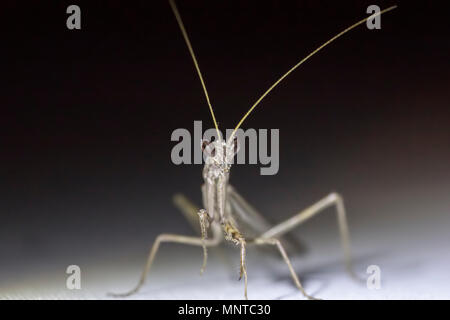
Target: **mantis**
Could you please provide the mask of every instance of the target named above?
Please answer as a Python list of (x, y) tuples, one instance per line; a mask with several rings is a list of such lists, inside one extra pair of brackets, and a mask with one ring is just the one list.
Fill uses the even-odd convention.
[[(357, 277), (353, 271), (350, 252), (350, 238), (343, 198), (338, 193), (332, 193), (278, 225), (272, 226), (247, 202), (229, 182), (231, 166), (235, 155), (239, 149), (239, 143), (235, 134), (246, 119), (267, 95), (292, 72), (318, 52), (332, 42), (346, 33), (369, 20), (396, 8), (392, 6), (376, 13), (357, 22), (342, 31), (321, 45), (301, 60), (284, 74), (259, 97), (238, 123), (229, 138), (225, 140), (221, 137), (216, 118), (214, 112), (199, 65), (181, 17), (174, 0), (168, 0), (187, 46), (197, 72), (216, 131), (218, 139), (211, 141), (203, 140), (201, 145), (205, 158), (203, 173), (204, 183), (201, 188), (203, 199), (203, 209), (199, 209), (182, 195), (175, 195), (174, 201), (191, 223), (199, 224), (200, 235), (196, 237), (172, 234), (159, 234), (150, 250), (143, 272), (137, 285), (131, 291), (121, 294), (110, 294), (116, 297), (122, 297), (129, 296), (137, 292), (144, 284), (161, 244), (170, 242), (201, 247), (203, 251), (203, 261), (201, 269), (202, 274), (207, 265), (208, 248), (217, 246), (225, 240), (231, 242), (239, 248), (240, 254), (240, 279), (244, 278), (244, 297), (248, 300), (247, 289), (248, 280), (247, 276), (246, 255), (247, 245), (266, 246), (271, 246), (276, 248), (287, 266), (293, 281), (296, 286), (307, 299), (316, 299), (307, 294), (296, 273), (280, 238), (293, 229), (319, 213), (330, 207), (336, 207), (338, 223), (346, 268), (352, 277)], [(253, 230), (256, 236), (247, 235), (245, 230)]]

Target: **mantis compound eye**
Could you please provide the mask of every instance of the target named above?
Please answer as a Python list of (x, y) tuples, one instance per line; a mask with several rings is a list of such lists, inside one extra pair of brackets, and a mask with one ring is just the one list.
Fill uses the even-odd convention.
[(202, 139), (201, 145), (202, 151), (209, 157), (215, 157), (216, 153), (216, 149), (213, 143), (210, 141), (204, 139), (203, 141)]

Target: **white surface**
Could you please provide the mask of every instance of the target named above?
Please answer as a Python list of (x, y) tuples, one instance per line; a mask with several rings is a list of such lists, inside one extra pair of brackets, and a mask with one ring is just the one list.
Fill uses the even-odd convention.
[[(381, 290), (369, 290), (364, 282), (355, 282), (345, 272), (342, 264), (336, 226), (326, 226), (331, 230), (324, 236), (315, 232), (323, 226), (319, 224), (302, 229), (310, 251), (304, 256), (292, 257), (294, 266), (306, 289), (310, 294), (322, 299), (450, 299), (450, 256), (448, 252), (449, 236), (447, 231), (448, 219), (431, 223), (424, 219), (406, 224), (400, 220), (387, 223), (362, 225), (352, 232), (355, 269), (360, 276), (367, 277), (366, 270), (369, 265), (375, 264), (381, 268)], [(220, 251), (210, 251), (210, 257), (206, 272), (203, 276), (198, 275), (203, 252), (199, 248), (168, 244), (162, 246), (144, 289), (132, 299), (243, 299), (243, 281), (237, 281), (239, 271), (238, 264), (239, 254), (236, 248), (226, 245), (227, 249)], [(108, 299), (107, 292), (122, 292), (131, 288), (136, 282), (142, 269), (146, 252), (130, 252), (129, 260), (119, 259), (115, 256), (88, 260), (80, 265), (82, 272), (82, 290), (69, 290), (65, 288), (66, 270), (46, 270), (38, 272), (0, 289), (0, 299)], [(304, 299), (292, 283), (287, 267), (277, 255), (265, 255), (249, 246), (248, 251), (248, 299)]]

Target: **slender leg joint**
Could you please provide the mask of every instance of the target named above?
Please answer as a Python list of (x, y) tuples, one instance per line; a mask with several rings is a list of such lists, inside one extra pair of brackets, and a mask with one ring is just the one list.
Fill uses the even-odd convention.
[(220, 243), (221, 239), (217, 237), (213, 237), (212, 239), (204, 239), (197, 237), (193, 237), (180, 235), (170, 234), (161, 234), (156, 238), (148, 256), (145, 266), (138, 283), (133, 289), (128, 292), (119, 294), (111, 293), (108, 295), (115, 297), (126, 297), (138, 292), (144, 284), (152, 265), (161, 243), (176, 243), (188, 245), (209, 247), (218, 245)]
[(302, 224), (319, 213), (330, 207), (335, 206), (337, 213), (338, 226), (340, 232), (341, 244), (343, 249), (346, 268), (349, 273), (353, 278), (358, 279), (352, 268), (350, 248), (350, 239), (346, 213), (343, 198), (337, 193), (334, 192), (302, 211), (290, 218), (266, 231), (260, 237), (266, 239), (273, 238), (277, 238), (290, 231), (294, 228)]

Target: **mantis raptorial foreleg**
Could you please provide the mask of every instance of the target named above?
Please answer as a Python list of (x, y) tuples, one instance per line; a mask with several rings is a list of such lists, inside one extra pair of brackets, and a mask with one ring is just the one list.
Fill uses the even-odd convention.
[[(201, 235), (198, 212), (200, 211), (199, 207), (186, 197), (182, 194), (177, 194), (173, 196), (173, 201), (175, 205), (183, 214), (189, 222), (198, 235)], [(221, 259), (223, 264), (230, 266), (233, 264), (220, 246), (215, 246), (213, 249), (216, 255)], [(214, 236), (218, 237), (222, 237), (222, 230), (217, 225), (213, 224), (211, 226), (211, 231), (218, 233)]]
[[(206, 210), (202, 209), (198, 209), (194, 204), (181, 194), (176, 194), (173, 198), (174, 203), (180, 210), (193, 227), (201, 236), (203, 243), (202, 247), (204, 255), (203, 262), (200, 272), (202, 275), (206, 267), (207, 261), (207, 249), (205, 243), (206, 238), (207, 240), (207, 231), (210, 226), (210, 220)], [(200, 224), (197, 222), (200, 218)]]
[(223, 228), (225, 235), (225, 239), (232, 242), (236, 245), (240, 245), (240, 275), (239, 280), (244, 276), (244, 295), (246, 300), (248, 299), (247, 292), (247, 281), (246, 258), (246, 240), (236, 227), (232, 223), (228, 222), (223, 224)]
[(247, 291), (247, 280), (246, 259), (246, 244), (245, 239), (241, 238), (239, 241), (240, 247), (241, 247), (240, 258), (240, 274), (239, 281), (244, 275), (244, 296), (246, 300), (248, 300)]
[(277, 238), (281, 236), (327, 208), (331, 206), (336, 206), (337, 211), (338, 223), (340, 232), (341, 242), (343, 248), (346, 267), (351, 276), (358, 279), (352, 268), (350, 249), (350, 240), (346, 215), (345, 209), (342, 197), (336, 193), (331, 193), (326, 197), (304, 210), (283, 222), (275, 226), (263, 233), (260, 237), (264, 239)]
[(207, 234), (207, 230), (209, 227), (209, 219), (208, 215), (204, 209), (202, 209), (198, 211), (198, 215), (200, 219), (200, 226), (201, 232), (202, 246), (204, 255), (203, 262), (200, 272), (202, 275), (206, 267), (207, 261), (207, 251), (206, 244)]

